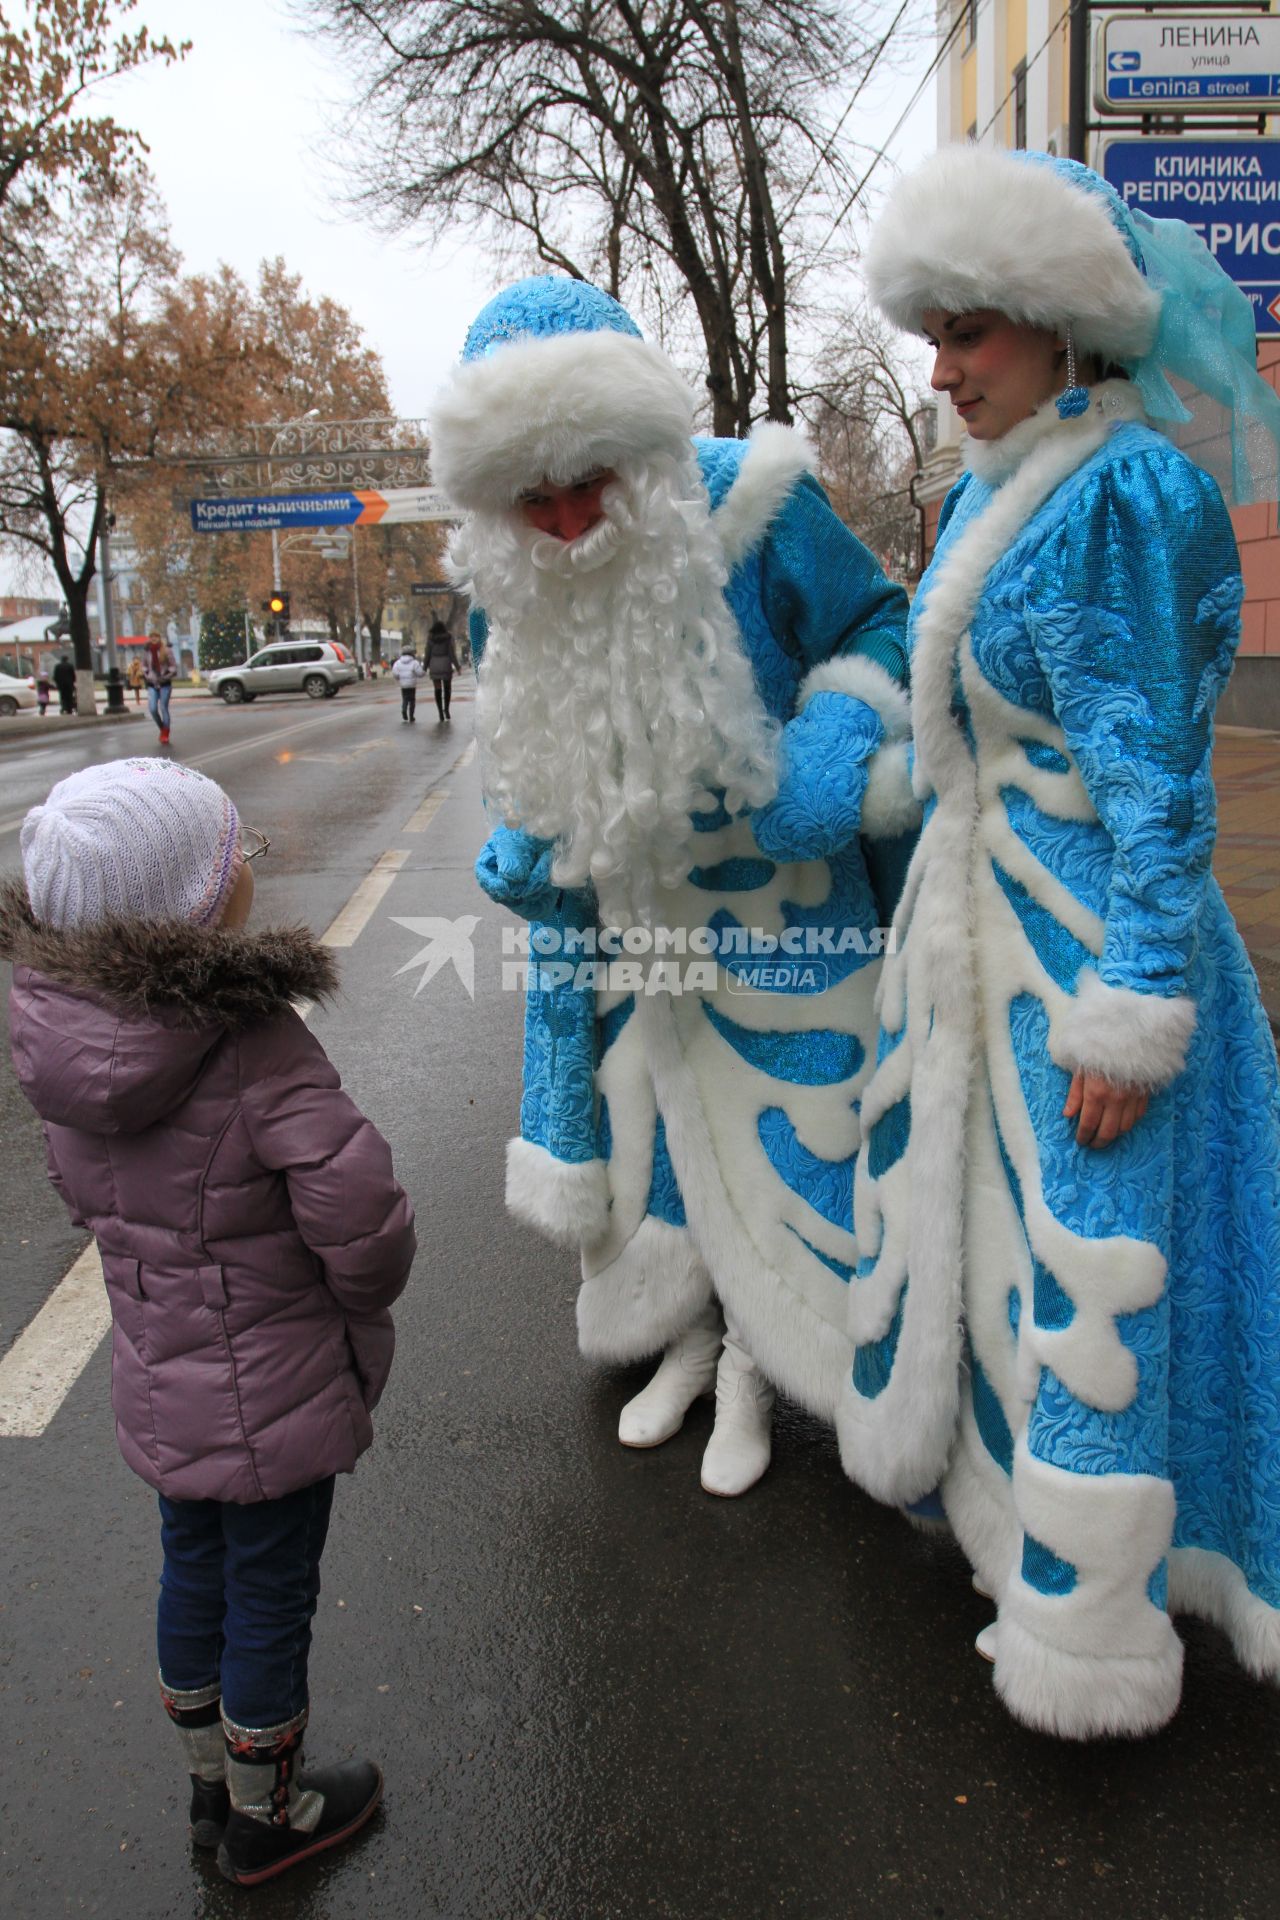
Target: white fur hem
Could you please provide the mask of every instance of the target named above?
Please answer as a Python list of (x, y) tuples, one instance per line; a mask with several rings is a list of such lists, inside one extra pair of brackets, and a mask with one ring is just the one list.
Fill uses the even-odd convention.
[(873, 755), (869, 764), (867, 785), (864, 793), (861, 816), (861, 832), (871, 839), (889, 839), (896, 838), (918, 827), (923, 817), (923, 807), (913, 790), (907, 741), (903, 740), (884, 746)]
[(1163, 1649), (1156, 1654), (1099, 1656), (1066, 1651), (1048, 1644), (1002, 1612), (995, 1629), (995, 1687), (1011, 1713), (1028, 1727), (1063, 1738), (1082, 1740), (1113, 1736), (1138, 1737), (1156, 1732), (1174, 1716), (1180, 1700), (1183, 1659), (1182, 1644), (1171, 1630)]
[(777, 423), (764, 423), (753, 430), (746, 454), (731, 488), (714, 513), (712, 523), (720, 539), (725, 562), (732, 572), (760, 543), (803, 474), (814, 470), (816, 459), (813, 449), (796, 430)]
[(686, 1328), (713, 1297), (712, 1283), (687, 1230), (649, 1216), (609, 1266), (584, 1278), (577, 1300), (577, 1321), (580, 1351), (587, 1359), (620, 1364), (638, 1360), (664, 1347)]
[(1079, 1070), (1100, 1074), (1115, 1084), (1157, 1090), (1169, 1084), (1182, 1071), (1196, 1022), (1195, 1002), (1188, 997), (1167, 998), (1105, 984), (1093, 969), (1084, 967), (1077, 979), (1075, 996), (1051, 1024), (1049, 1047), (1054, 1062), (1072, 1072)]
[(468, 511), (510, 509), (522, 491), (546, 479), (565, 484), (595, 468), (610, 467), (656, 452), (686, 453), (693, 425), (693, 396), (663, 351), (631, 335), (608, 329), (513, 341), (458, 369), (436, 400), (431, 419), (432, 474), (449, 499)]
[(1211, 1622), (1227, 1635), (1242, 1666), (1257, 1678), (1280, 1682), (1280, 1612), (1251, 1592), (1240, 1568), (1222, 1554), (1199, 1548), (1176, 1548), (1169, 1554), (1169, 1605), (1172, 1612), (1190, 1614)]
[(908, 694), (879, 663), (865, 656), (851, 654), (834, 657), (810, 671), (801, 682), (797, 691), (796, 712), (801, 712), (811, 697), (820, 692), (835, 692), (859, 699), (871, 708), (881, 720), (888, 740), (905, 740), (910, 732), (910, 702)]
[(560, 1161), (542, 1147), (518, 1137), (509, 1141), (507, 1152), (506, 1204), (513, 1215), (560, 1244), (576, 1247), (597, 1240), (605, 1230), (608, 1221), (609, 1199), (607, 1167), (599, 1158), (577, 1164)]

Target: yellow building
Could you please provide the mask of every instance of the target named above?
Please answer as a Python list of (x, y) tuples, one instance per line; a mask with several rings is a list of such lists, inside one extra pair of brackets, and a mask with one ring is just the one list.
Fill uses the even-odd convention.
[[(1058, 154), (1068, 153), (1070, 0), (937, 0), (937, 36), (943, 55), (937, 86), (937, 135), (939, 146), (969, 139), (1000, 147), (1022, 147)], [(1233, 517), (1241, 551), (1246, 590), (1240, 655), (1219, 713), (1222, 720), (1280, 728), (1280, 534), (1274, 502), (1235, 510)], [(924, 512), (926, 553), (931, 552), (942, 501), (961, 469), (964, 429), (945, 398), (939, 398), (936, 443), (916, 484), (916, 497)], [(1263, 341), (1259, 350), (1259, 368), (1280, 388), (1280, 342)], [(1096, 3), (1091, 9), (1096, 36), (1109, 9)], [(1185, 0), (1187, 12), (1204, 14), (1216, 7)], [(1180, 10), (1179, 0), (1153, 9), (1167, 14)], [(1243, 121), (1241, 135), (1256, 129), (1257, 119)], [(1096, 149), (1091, 135), (1086, 156), (1093, 163)], [(1094, 117), (1091, 68), (1089, 113)], [(1176, 121), (1161, 131), (1177, 132)], [(1280, 131), (1273, 117), (1270, 132)]]

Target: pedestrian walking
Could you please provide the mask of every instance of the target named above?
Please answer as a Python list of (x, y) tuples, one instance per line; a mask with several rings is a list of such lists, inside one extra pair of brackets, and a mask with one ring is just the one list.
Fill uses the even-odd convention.
[(1274, 499), (1280, 401), (1256, 373), (1253, 310), (1191, 228), (1126, 205), (1099, 176), (1073, 161), (969, 147), (943, 150), (894, 191), (865, 257), (870, 292), (889, 318), (932, 344), (934, 388), (948, 394), (968, 432), (967, 467), (942, 509), (937, 550), (912, 608), (911, 674), (916, 786), (928, 808), (883, 972), (878, 1064), (863, 1096), (850, 1322), (857, 1350), (838, 1418), (847, 1470), (878, 1498), (906, 1505), (934, 1492), (997, 1613), (978, 1640), (1006, 1706), (1031, 1727), (1075, 1739), (1152, 1732), (1178, 1709), (1184, 1651), (1170, 1616), (1189, 1612), (1220, 1627), (1250, 1673), (1280, 1681), (1280, 1084), (1255, 977), (1213, 874), (1213, 714), (1239, 639), (1242, 580), (1232, 526), (1216, 481), (1173, 443), (1180, 421), (1197, 456), (1212, 457), (1210, 416), (1235, 500)]
[(191, 1773), (191, 1833), (232, 1881), (251, 1886), (349, 1838), (369, 1817), (383, 1792), (380, 1769), (365, 1759), (304, 1771), (308, 1657), (335, 1480), (367, 1449), (395, 1343), (389, 1307), (403, 1289), (416, 1248), (412, 1210), (394, 1177), (388, 1145), (348, 1098), (324, 1052), (290, 1003), (330, 995), (336, 984), (332, 958), (301, 928), (244, 929), (253, 899), (253, 860), (268, 843), (241, 824), (228, 795), (204, 776), (167, 760), (130, 758), (90, 768), (66, 778), (25, 818), (21, 838), (25, 885), (10, 882), (0, 895), (0, 952), (15, 965), (10, 1001), (13, 1057), (23, 1089), (44, 1123), (51, 1175), (77, 1223), (96, 1235), (114, 1322), (111, 1400), (124, 1459), (159, 1495), (163, 1562), (157, 1616), (160, 1693)]
[(76, 705), (76, 673), (70, 657), (64, 653), (55, 665), (52, 674), (53, 683), (59, 697), (60, 711), (63, 715), (74, 714)]
[(434, 620), (429, 633), (426, 654), (426, 669), (431, 679), (438, 715), (438, 724), (450, 719), (452, 676), (460, 667), (455, 642), (449, 629), (442, 621)]
[(45, 717), (50, 700), (51, 687), (48, 673), (42, 668), (36, 675), (35, 686), (37, 701), (38, 711), (41, 718)]
[(416, 685), (424, 676), (424, 669), (418, 660), (414, 649), (406, 644), (399, 655), (392, 663), (391, 672), (401, 688), (402, 723), (416, 723)]
[(135, 696), (135, 706), (140, 706), (143, 690), (146, 685), (142, 661), (135, 652), (130, 658), (127, 674), (127, 681)]
[(176, 676), (177, 667), (174, 655), (164, 640), (154, 635), (148, 638), (143, 673), (148, 690), (149, 712), (159, 731), (160, 745), (168, 745), (170, 740), (170, 704), (172, 683)]

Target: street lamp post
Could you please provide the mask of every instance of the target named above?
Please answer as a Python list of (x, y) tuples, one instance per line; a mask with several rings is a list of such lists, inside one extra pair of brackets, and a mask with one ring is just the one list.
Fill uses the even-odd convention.
[[(268, 469), (282, 436), (294, 427), (301, 425), (305, 421), (319, 416), (320, 408), (312, 407), (296, 419), (283, 423), (274, 435), (267, 457)], [(273, 591), (277, 593), (282, 590), (281, 561), (278, 529), (272, 528), (271, 532), (273, 577), (272, 581)]]

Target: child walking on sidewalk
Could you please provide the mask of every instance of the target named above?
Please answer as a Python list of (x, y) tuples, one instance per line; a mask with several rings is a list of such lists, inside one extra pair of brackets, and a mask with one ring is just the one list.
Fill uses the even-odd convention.
[(372, 1815), (383, 1777), (369, 1760), (303, 1772), (302, 1739), (308, 1716), (307, 1662), (335, 1476), (350, 1471), (373, 1437), (370, 1416), (386, 1382), (395, 1338), (388, 1308), (404, 1287), (416, 1247), (411, 1206), (394, 1178), (389, 1147), (343, 1092), (336, 1072), (289, 1002), (328, 995), (336, 985), (331, 957), (301, 928), (244, 932), (253, 896), (253, 859), (267, 843), (242, 826), (227, 794), (200, 773), (160, 759), (124, 759), (62, 780), (26, 817), (21, 838), (26, 887), (9, 882), (0, 901), (0, 953), (16, 964), (10, 1003), (13, 1057), (24, 1090), (44, 1122), (51, 1176), (77, 1222), (96, 1234), (114, 1321), (112, 1401), (125, 1461), (159, 1492), (163, 1561), (158, 1608), (159, 1688), (192, 1774), (192, 1832), (231, 1880), (251, 1886), (350, 1836)]

